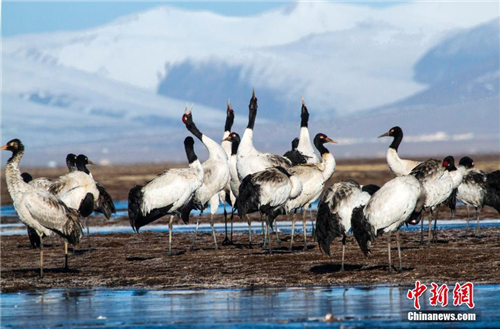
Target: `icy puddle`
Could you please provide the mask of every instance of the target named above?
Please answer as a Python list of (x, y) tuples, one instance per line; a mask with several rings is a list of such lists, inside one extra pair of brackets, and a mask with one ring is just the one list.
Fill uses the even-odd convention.
[[(52, 290), (29, 293), (1, 294), (1, 327), (78, 327), (95, 326), (104, 327), (173, 325), (182, 326), (215, 327), (248, 327), (263, 326), (267, 327), (288, 326), (301, 327), (305, 325), (314, 327), (331, 326), (370, 326), (389, 327), (412, 326), (417, 327), (434, 326), (438, 323), (412, 322), (407, 321), (409, 311), (414, 311), (413, 302), (406, 297), (408, 288), (380, 286), (369, 287), (329, 288), (322, 287), (242, 290), (133, 290), (83, 289)], [(500, 285), (485, 285), (474, 287), (474, 300), (476, 307), (470, 311), (465, 305), (459, 307), (453, 306), (453, 294), (449, 293), (450, 304), (443, 309), (429, 305), (429, 293), (420, 298), (421, 311), (444, 311), (458, 313), (476, 313), (476, 322), (440, 322), (439, 325), (471, 327), (500, 327)], [(331, 323), (323, 322), (324, 316), (331, 311), (339, 321)]]

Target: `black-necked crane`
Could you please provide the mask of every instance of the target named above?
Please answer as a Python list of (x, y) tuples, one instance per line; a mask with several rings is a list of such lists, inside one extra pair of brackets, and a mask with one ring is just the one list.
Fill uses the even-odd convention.
[(65, 242), (65, 266), (68, 267), (67, 246), (67, 242), (74, 245), (78, 244), (82, 235), (82, 228), (78, 220), (78, 212), (68, 208), (62, 201), (52, 194), (45, 190), (33, 187), (23, 181), (19, 168), (19, 164), (24, 152), (24, 146), (18, 138), (10, 141), (0, 149), (1, 150), (7, 150), (12, 152), (12, 156), (7, 162), (5, 174), (8, 191), (13, 201), (14, 207), (21, 221), (29, 227), (35, 230), (39, 237), (40, 243), (40, 277), (43, 277), (43, 235), (51, 235), (55, 233), (63, 238)]
[(183, 220), (187, 222), (192, 209), (199, 209), (201, 212), (197, 219), (196, 227), (191, 246), (193, 250), (197, 233), (201, 214), (206, 207), (210, 204), (210, 223), (216, 251), (218, 248), (215, 232), (213, 218), (217, 210), (219, 203), (219, 192), (223, 190), (227, 185), (230, 179), (228, 158), (223, 148), (213, 140), (199, 131), (193, 120), (192, 113), (192, 108), (188, 111), (187, 106), (182, 119), (189, 131), (202, 142), (209, 152), (209, 158), (202, 163), (204, 174), (204, 180), (202, 186), (196, 191), (194, 196), (190, 202), (182, 208), (181, 212)]
[[(299, 179), (291, 175), (284, 168), (277, 166), (246, 176), (241, 183), (239, 190), (238, 205), (238, 213), (241, 218), (252, 212), (260, 211), (261, 213), (266, 215), (267, 225), (265, 236), (269, 236), (269, 226), (272, 226), (274, 219), (282, 210), (288, 200), (296, 197), (302, 192), (302, 184)], [(269, 249), (272, 250), (271, 244), (271, 239), (269, 239)]]
[[(233, 244), (233, 222), (235, 205), (236, 198), (232, 191), (230, 185), (230, 181), (226, 186), (219, 194), (219, 199), (223, 206), (224, 211), (225, 227), (225, 238), (221, 244), (225, 245)], [(231, 156), (231, 148), (232, 150), (231, 142), (227, 139), (231, 132), (232, 126), (234, 122), (234, 111), (231, 106), (230, 100), (228, 99), (227, 103), (226, 120), (224, 129), (223, 138), (221, 144), (222, 147), (226, 153), (229, 161)], [(231, 218), (231, 228), (230, 240), (228, 234), (227, 221), (227, 214), (226, 203), (232, 207)]]
[(93, 178), (99, 193), (98, 197), (94, 204), (94, 211), (101, 213), (108, 219), (110, 218), (113, 213), (116, 213), (116, 211), (112, 197), (110, 195), (102, 184), (94, 179), (92, 174), (91, 173), (86, 166), (89, 164), (94, 164), (85, 155), (81, 154), (77, 157), (76, 164), (77, 170), (81, 171)]
[(128, 211), (130, 223), (133, 229), (138, 233), (140, 228), (166, 215), (170, 215), (169, 224), (169, 229), (168, 254), (172, 255), (172, 239), (173, 219), (174, 215), (180, 216), (181, 209), (191, 201), (195, 193), (203, 185), (204, 172), (202, 166), (197, 157), (194, 151), (194, 141), (192, 137), (186, 137), (184, 143), (186, 154), (189, 164), (189, 168), (180, 168), (170, 169), (164, 172), (143, 186), (136, 186), (130, 190), (128, 198)]
[(367, 204), (371, 197), (380, 187), (373, 185), (361, 186), (354, 180), (349, 179), (335, 183), (329, 187), (322, 195), (318, 204), (318, 208), (316, 224), (316, 235), (319, 246), (328, 256), (331, 256), (330, 251), (330, 246), (335, 238), (342, 236), (342, 262), (340, 271), (344, 271), (345, 246), (347, 234), (351, 229), (351, 222), (353, 210), (359, 207), (363, 207)]
[(462, 166), (466, 168), (466, 171), (462, 183), (458, 186), (456, 198), (467, 206), (467, 230), (469, 227), (469, 208), (470, 206), (474, 207), (477, 224), (477, 233), (480, 229), (480, 211), (485, 205), (495, 208), (500, 214), (500, 171), (498, 170), (491, 173), (484, 173), (486, 172), (474, 168), (475, 166), (473, 159), (469, 157), (462, 157), (459, 162), (459, 167)]
[[(455, 188), (457, 188), (461, 183), (464, 170), (458, 170), (454, 165), (453, 157), (448, 156), (442, 161), (432, 159), (426, 160), (415, 167), (410, 174), (417, 178), (422, 184), (426, 195), (424, 207), (430, 209), (429, 230), (428, 239), (428, 245), (430, 245), (432, 238), (432, 222), (433, 218), (436, 224), (437, 220), (437, 213), (434, 217), (434, 210), (449, 198)], [(423, 226), (421, 226), (421, 243), (423, 240)]]
[(307, 107), (305, 105), (304, 97), (302, 97), (301, 120), (301, 126), (299, 138), (299, 142), (297, 146), (297, 150), (306, 158), (307, 163), (312, 164), (319, 163), (323, 160), (317, 156), (317, 154), (314, 149), (313, 144), (311, 141), (309, 130), (308, 128), (309, 114)]
[(248, 175), (273, 167), (280, 166), (286, 169), (291, 166), (291, 161), (283, 157), (273, 154), (260, 152), (253, 146), (253, 131), (257, 114), (257, 110), (258, 106), (254, 90), (249, 105), (249, 119), (248, 124), (241, 139), (237, 156), (237, 169), (240, 182)]
[(290, 250), (292, 249), (295, 226), (295, 210), (302, 208), (303, 233), (304, 239), (304, 250), (308, 249), (307, 245), (306, 222), (306, 209), (319, 198), (324, 188), (325, 183), (331, 178), (335, 170), (336, 162), (334, 157), (323, 144), (328, 143), (338, 143), (322, 133), (318, 133), (314, 139), (314, 143), (321, 155), (321, 162), (314, 164), (305, 164), (294, 166), (288, 169), (289, 173), (300, 180), (302, 184), (302, 192), (296, 197), (287, 201), (284, 208), (287, 214), (293, 212), (292, 219), (292, 227), (290, 245)]
[(388, 149), (386, 158), (390, 169), (397, 177), (407, 175), (418, 165), (421, 163), (413, 160), (401, 159), (398, 154), (398, 149), (403, 139), (403, 131), (399, 126), (395, 126), (385, 133), (379, 136), (379, 138), (384, 137), (393, 137), (393, 140)]
[(371, 245), (375, 242), (376, 237), (384, 233), (388, 233), (388, 248), (389, 270), (390, 273), (392, 268), (391, 249), (391, 231), (396, 230), (396, 236), (399, 260), (399, 271), (402, 270), (399, 230), (402, 225), (413, 216), (420, 217), (423, 209), (425, 198), (425, 191), (419, 180), (413, 175), (402, 176), (397, 177), (384, 184), (379, 190), (375, 192), (365, 206), (356, 207), (352, 212), (351, 225), (352, 232), (365, 256), (369, 254), (371, 249)]
[(291, 146), (291, 150), (287, 151), (283, 156), (291, 161), (292, 165), (293, 166), (307, 163), (307, 157), (297, 150), (297, 149), (299, 142), (299, 138), (294, 138), (292, 141)]

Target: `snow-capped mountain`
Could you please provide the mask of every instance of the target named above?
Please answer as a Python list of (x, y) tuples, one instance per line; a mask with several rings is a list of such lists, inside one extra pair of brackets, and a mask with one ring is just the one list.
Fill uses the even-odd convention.
[[(188, 134), (180, 121), (186, 100), (196, 103), (194, 113), (201, 129), (217, 140), (222, 135), (225, 101), (230, 98), (237, 115), (235, 131), (243, 131), (251, 89), (255, 87), (259, 102), (256, 142), (261, 150), (283, 153), (298, 132), (301, 94), (305, 96), (312, 118), (311, 133), (322, 131), (346, 143), (336, 148), (338, 156), (373, 156), (385, 151), (386, 144), (372, 138), (396, 124), (405, 127), (413, 154), (443, 153), (443, 149), (453, 151), (464, 145), (472, 152), (495, 152), (499, 134), (498, 119), (498, 3), (404, 3), (390, 7), (378, 8), (338, 3), (309, 3), (301, 2), (255, 16), (245, 17), (229, 17), (207, 12), (193, 12), (165, 6), (123, 17), (108, 24), (83, 31), (48, 33), (3, 38), (2, 140), (18, 136), (31, 148), (26, 157), (26, 164), (62, 163), (67, 152), (85, 153), (104, 162), (184, 160), (182, 139)], [(203, 155), (202, 146), (196, 150)]]

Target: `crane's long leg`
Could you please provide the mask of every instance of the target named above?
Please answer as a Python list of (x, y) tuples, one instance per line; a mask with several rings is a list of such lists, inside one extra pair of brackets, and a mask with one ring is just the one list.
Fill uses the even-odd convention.
[(201, 212), (200, 214), (197, 218), (197, 220), (195, 230), (193, 237), (192, 242), (190, 249), (193, 250), (194, 248), (195, 241), (197, 234), (199, 225), (199, 221), (201, 216)]
[(275, 219), (274, 226), (274, 230), (275, 232), (278, 245), (279, 248), (281, 248), (281, 241), (279, 237), (279, 231), (277, 222)]
[(272, 255), (272, 239), (270, 237), (270, 226), (268, 220), (266, 223), (266, 233), (268, 244), (269, 251)]
[(230, 242), (228, 236), (227, 215), (226, 204), (224, 200), (223, 205), (224, 212), (225, 228), (225, 238), (222, 243), (222, 245), (226, 245), (230, 244)]
[(264, 248), (265, 249), (267, 245), (267, 238), (266, 223), (264, 223), (263, 216), (261, 212), (260, 217), (262, 227), (263, 241), (262, 248)]
[(466, 230), (469, 230), (469, 225), (470, 215), (469, 210), (469, 206), (467, 203), (466, 207), (467, 211), (467, 219), (466, 226)]
[(292, 225), (291, 236), (290, 245), (289, 249), (292, 250), (293, 248), (293, 242), (295, 230), (296, 214), (297, 213), (293, 212), (292, 217)]
[(345, 251), (346, 235), (347, 234), (343, 234), (342, 243), (342, 262), (340, 271), (343, 272), (344, 272), (344, 267)]
[(64, 241), (64, 245), (65, 259), (65, 267), (64, 265), (65, 270), (68, 270), (69, 266), (68, 265), (68, 242), (66, 241)]
[(432, 208), (430, 208), (430, 216), (429, 221), (428, 238), (428, 247), (430, 247), (431, 243), (432, 229), (432, 225), (433, 213)]
[(89, 230), (89, 222), (87, 217), (86, 219), (86, 226), (87, 230), (88, 244), (88, 250), (91, 251), (91, 238)]
[(234, 212), (234, 208), (232, 209), (231, 218), (231, 223), (230, 238), (230, 244), (233, 244), (233, 226)]
[(306, 214), (303, 210), (302, 214), (303, 228), (304, 243), (304, 247), (303, 250), (308, 250), (307, 241), (306, 221)]
[(389, 265), (388, 272), (391, 273), (392, 269), (391, 249), (391, 231), (389, 231), (388, 234), (388, 257)]
[(399, 268), (398, 272), (402, 273), (402, 261), (401, 257), (400, 240), (400, 235), (399, 228), (396, 232), (396, 236), (398, 252), (399, 264)]
[(170, 216), (169, 225), (169, 233), (168, 250), (168, 255), (172, 255), (172, 239), (173, 221), (173, 215)]
[(434, 221), (433, 238), (433, 240), (436, 244), (437, 242), (437, 221), (439, 216), (439, 212), (440, 206), (437, 207), (435, 218)]
[(309, 210), (310, 218), (312, 229), (312, 237), (314, 242), (318, 241), (316, 239), (316, 235), (315, 226), (312, 214), (312, 207), (313, 206), (309, 205)]
[(41, 234), (40, 237), (40, 278), (43, 278), (43, 240)]
[(215, 246), (215, 250), (218, 250), (218, 248), (216, 236), (214, 227), (214, 223), (213, 219), (214, 215), (215, 214), (211, 213), (210, 220), (211, 229), (214, 241)]
[(251, 220), (250, 216), (246, 215), (247, 219), (248, 226), (249, 240), (249, 247), (251, 250), (252, 246), (252, 233), (251, 224)]
[(420, 244), (423, 244), (424, 242), (424, 229), (423, 225), (424, 219), (423, 217), (421, 220), (421, 225)]
[(476, 208), (475, 206), (475, 210), (477, 222), (476, 234), (479, 235), (480, 231), (480, 212), (477, 206)]

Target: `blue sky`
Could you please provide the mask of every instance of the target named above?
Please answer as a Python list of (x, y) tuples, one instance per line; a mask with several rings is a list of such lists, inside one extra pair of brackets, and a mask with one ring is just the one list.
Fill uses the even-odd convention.
[[(21, 34), (85, 29), (106, 23), (121, 16), (166, 4), (190, 10), (207, 10), (224, 15), (237, 16), (254, 15), (275, 8), (286, 5), (286, 1), (272, 2), (252, 1), (230, 2), (187, 1), (181, 2), (170, 1), (142, 2), (98, 2), (94, 1), (78, 2), (69, 2), (59, 1), (53, 2), (31, 1), (2, 1), (2, 36), (12, 36)], [(390, 5), (389, 2), (354, 2), (361, 5), (382, 6)]]
[(10, 36), (28, 33), (50, 32), (64, 30), (78, 30), (100, 25), (122, 16), (166, 4), (191, 10), (208, 10), (225, 15), (253, 15), (280, 6), (284, 6), (283, 2), (182, 2), (23, 2), (11, 1), (2, 3), (2, 36)]

